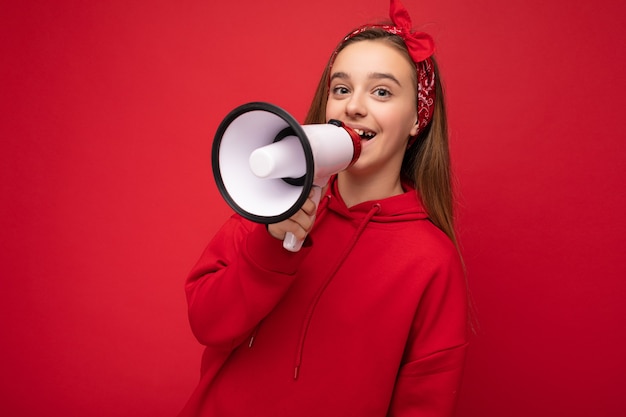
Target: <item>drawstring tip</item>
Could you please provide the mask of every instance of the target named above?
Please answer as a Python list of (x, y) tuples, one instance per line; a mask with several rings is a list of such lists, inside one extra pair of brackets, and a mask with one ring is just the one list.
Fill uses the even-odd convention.
[(254, 335), (250, 338), (248, 347), (250, 348), (252, 347), (254, 342), (255, 337)]
[(296, 366), (294, 372), (294, 380), (297, 380), (298, 379), (299, 371), (299, 366)]

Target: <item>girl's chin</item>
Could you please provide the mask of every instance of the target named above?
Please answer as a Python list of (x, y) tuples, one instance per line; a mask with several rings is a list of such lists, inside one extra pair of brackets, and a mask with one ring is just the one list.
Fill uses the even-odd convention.
[(346, 170), (345, 171), (351, 175), (358, 175), (356, 176), (364, 175), (369, 172), (368, 168), (369, 166), (368, 162), (366, 158), (361, 158), (358, 160), (351, 166)]

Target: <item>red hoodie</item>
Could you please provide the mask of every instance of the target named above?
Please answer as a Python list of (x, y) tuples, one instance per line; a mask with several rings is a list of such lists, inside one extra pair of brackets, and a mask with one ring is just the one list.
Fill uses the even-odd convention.
[(315, 226), (299, 253), (283, 250), (282, 242), (270, 236), (264, 225), (254, 224), (235, 214), (218, 232), (191, 273), (186, 284), (190, 323), (195, 336), (206, 348), (203, 356), (200, 382), (180, 416), (243, 416), (247, 417), (448, 416), (452, 414), (460, 381), (467, 342), (467, 303), (465, 278), (456, 249), (447, 236), (429, 221), (415, 191), (411, 189), (404, 194), (347, 208), (338, 193), (335, 182), (320, 204)]

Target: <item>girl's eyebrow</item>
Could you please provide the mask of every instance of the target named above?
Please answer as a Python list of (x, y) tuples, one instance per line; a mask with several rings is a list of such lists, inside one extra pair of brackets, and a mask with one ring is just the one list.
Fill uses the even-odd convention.
[(336, 72), (331, 75), (330, 80), (331, 81), (338, 78), (344, 80), (349, 79), (349, 77), (347, 73), (343, 72)]
[[(401, 87), (400, 83), (396, 77), (389, 73), (384, 73), (374, 72), (368, 74), (368, 77), (372, 79), (386, 79), (390, 80), (396, 84)], [(331, 82), (335, 79), (340, 79), (345, 80), (350, 78), (348, 74), (344, 72), (339, 71), (332, 74), (330, 80)]]
[(400, 83), (396, 77), (389, 73), (381, 73), (375, 72), (377, 73), (372, 73), (368, 74), (369, 78), (378, 79), (387, 79), (392, 81), (401, 87)]

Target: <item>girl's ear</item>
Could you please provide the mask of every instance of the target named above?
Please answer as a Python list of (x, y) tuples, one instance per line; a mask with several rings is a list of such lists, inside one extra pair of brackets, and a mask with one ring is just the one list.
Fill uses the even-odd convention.
[(418, 120), (412, 127), (410, 131), (410, 135), (411, 137), (415, 137), (417, 134), (419, 130)]

